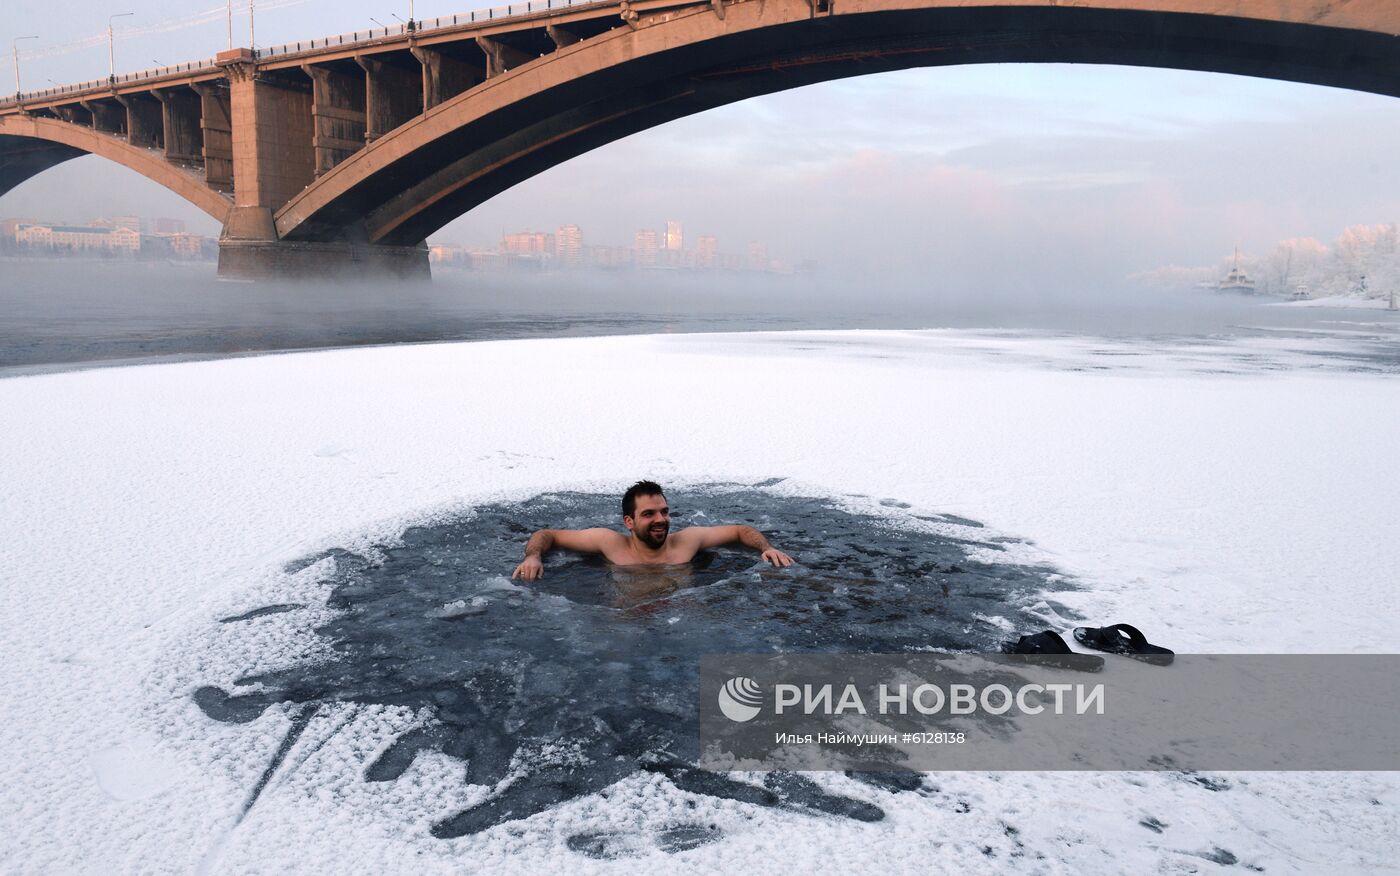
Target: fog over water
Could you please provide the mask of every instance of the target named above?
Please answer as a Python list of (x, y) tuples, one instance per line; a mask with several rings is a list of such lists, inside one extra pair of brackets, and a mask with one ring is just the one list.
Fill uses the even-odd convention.
[(883, 329), (962, 328), (1022, 329), (1110, 336), (1205, 336), (1334, 329), (1360, 319), (1393, 322), (1385, 312), (1265, 306), (1263, 301), (1198, 292), (1149, 291), (1124, 282), (1121, 288), (1074, 288), (1049, 284), (1038, 288), (969, 289), (931, 277), (918, 283), (846, 282), (816, 275), (768, 276), (666, 272), (499, 274), (439, 271), (431, 284), (380, 281), (328, 284), (268, 284), (219, 281), (210, 265), (140, 264), (69, 260), (4, 262), (0, 296), (0, 376), (105, 364), (208, 358), (272, 351), (395, 343), (649, 333), (858, 328)]

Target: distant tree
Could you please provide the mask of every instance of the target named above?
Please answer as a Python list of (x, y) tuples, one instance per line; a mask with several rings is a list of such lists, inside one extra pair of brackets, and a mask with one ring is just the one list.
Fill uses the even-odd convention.
[(1391, 223), (1372, 226), (1358, 225), (1349, 227), (1338, 237), (1332, 249), (1332, 263), (1324, 284), (1327, 294), (1334, 295), (1377, 297), (1388, 297), (1390, 284), (1398, 280), (1396, 263), (1397, 245), (1397, 227)]
[(1280, 242), (1273, 252), (1261, 262), (1258, 279), (1260, 292), (1287, 297), (1301, 286), (1314, 290), (1324, 279), (1329, 251), (1325, 245), (1313, 238), (1296, 238)]
[(1213, 267), (1191, 267), (1173, 265), (1136, 273), (1127, 276), (1128, 281), (1145, 287), (1167, 291), (1187, 290), (1216, 282), (1223, 274)]
[(1386, 230), (1378, 239), (1372, 255), (1368, 277), (1368, 289), (1371, 297), (1387, 299), (1400, 282), (1400, 227), (1392, 224), (1383, 226)]

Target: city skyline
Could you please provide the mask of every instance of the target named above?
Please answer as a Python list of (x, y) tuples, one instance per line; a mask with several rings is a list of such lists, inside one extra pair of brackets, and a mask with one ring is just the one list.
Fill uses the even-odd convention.
[[(479, 269), (505, 268), (513, 257), (526, 262), (544, 261), (563, 269), (640, 267), (789, 273), (816, 269), (810, 260), (794, 264), (769, 257), (767, 243), (750, 239), (742, 252), (721, 250), (715, 234), (697, 234), (694, 247), (685, 248), (684, 221), (668, 218), (659, 229), (638, 229), (629, 244), (586, 242), (581, 226), (569, 222), (553, 232), (534, 230), (504, 232), (494, 245), (465, 246), (455, 243), (431, 240), (426, 243), (433, 264), (464, 266), (469, 262)], [(213, 257), (218, 238), (189, 231), (185, 220), (164, 216), (132, 215), (80, 218), (47, 216), (0, 216), (0, 251), (81, 255), (97, 251), (120, 254), (150, 253), (152, 241), (163, 241), (168, 254), (184, 257)]]
[(91, 218), (84, 220), (0, 216), (0, 254), (61, 257), (74, 255), (158, 259), (212, 260), (217, 257), (217, 239), (188, 230), (185, 220), (162, 216), (119, 215)]
[(809, 272), (817, 268), (814, 260), (804, 260), (795, 264), (779, 259), (770, 258), (767, 243), (761, 240), (749, 240), (742, 251), (721, 250), (718, 235), (708, 233), (696, 235), (694, 247), (686, 247), (685, 222), (668, 218), (657, 228), (641, 228), (633, 233), (630, 245), (613, 242), (598, 243), (586, 237), (579, 224), (569, 223), (559, 226), (555, 232), (528, 230), (502, 233), (495, 245), (464, 245), (439, 239), (428, 241), (431, 263), (444, 266), (469, 267), (477, 270), (508, 269), (513, 265), (547, 266), (566, 269), (591, 268), (649, 268), (744, 271), (775, 273)]

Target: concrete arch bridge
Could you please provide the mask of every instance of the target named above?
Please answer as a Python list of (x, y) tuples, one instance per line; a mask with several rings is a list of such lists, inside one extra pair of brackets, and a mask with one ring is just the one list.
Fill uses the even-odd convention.
[(1388, 0), (570, 0), (529, 0), (514, 6), (262, 49), (228, 51), (212, 59), (20, 95), (0, 103), (0, 195), (47, 168), (88, 152), (122, 163), (181, 195), (223, 223), (219, 272), (228, 275), (317, 275), (376, 267), (404, 276), (427, 274), (426, 237), (453, 219), (516, 183), (593, 148), (667, 121), (739, 100), (825, 80), (912, 67), (993, 62), (1072, 62), (1162, 67), (1244, 74), (1400, 96), (1400, 3)]

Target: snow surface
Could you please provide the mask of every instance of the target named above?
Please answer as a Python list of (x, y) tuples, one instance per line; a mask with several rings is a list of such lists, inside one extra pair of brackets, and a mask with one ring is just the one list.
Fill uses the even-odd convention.
[[(1400, 780), (1393, 774), (931, 774), (928, 790), (894, 796), (832, 773), (812, 776), (832, 790), (878, 804), (889, 816), (879, 823), (840, 822), (682, 793), (658, 776), (635, 775), (607, 791), (470, 838), (433, 840), (428, 825), (484, 796), (445, 755), (422, 755), (397, 782), (364, 783), (362, 767), (417, 718), (385, 707), (349, 707), (317, 713), (246, 819), (239, 814), (290, 723), (284, 709), (239, 726), (209, 721), (189, 699), (193, 688), (317, 655), (318, 567), (285, 574), (282, 564), (326, 547), (363, 545), (440, 513), (567, 488), (613, 492), (646, 475), (682, 494), (686, 483), (789, 478), (782, 488), (880, 507), (882, 498), (982, 521), (999, 534), (1019, 538), (1085, 588), (1056, 596), (1093, 620), (1134, 622), (1154, 641), (1188, 652), (1395, 652), (1400, 571), (1400, 381), (1392, 374), (1351, 374), (1335, 339), (1134, 342), (1010, 332), (852, 331), (561, 339), (372, 348), (0, 379), (0, 532), (2, 589), (0, 869), (9, 872), (604, 872), (667, 868), (762, 872), (846, 869), (1184, 873), (1250, 867), (1269, 873), (1376, 873), (1400, 861)], [(657, 830), (698, 821), (719, 826), (725, 838), (672, 856), (655, 849)], [(566, 837), (611, 830), (636, 856), (597, 862), (568, 849)], [(312, 607), (223, 626), (214, 621), (276, 602)]]
[(1389, 309), (1389, 298), (1364, 298), (1345, 295), (1289, 301), (1270, 302), (1268, 306), (1307, 307), (1346, 308), (1378, 310), (1384, 310)]

